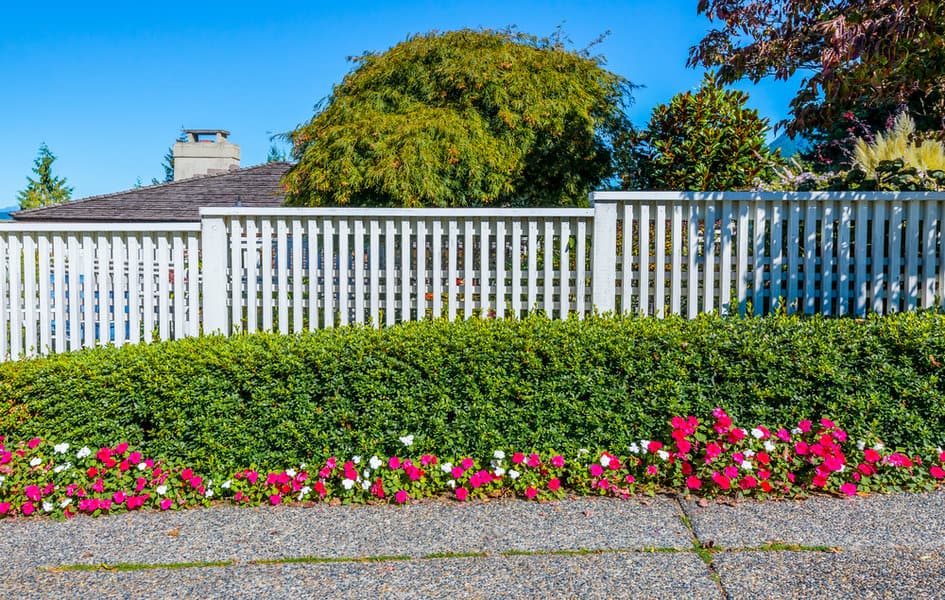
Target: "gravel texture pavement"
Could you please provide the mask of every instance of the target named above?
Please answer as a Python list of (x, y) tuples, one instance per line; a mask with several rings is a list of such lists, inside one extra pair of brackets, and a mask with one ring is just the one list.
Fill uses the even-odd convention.
[[(945, 598), (945, 492), (846, 499), (834, 498), (775, 502), (705, 503), (665, 496), (627, 500), (582, 498), (542, 504), (508, 500), (472, 503), (430, 502), (407, 506), (219, 507), (170, 513), (133, 513), (100, 518), (79, 517), (63, 523), (39, 519), (0, 520), (0, 597), (179, 598), (307, 597), (454, 598), (558, 597), (591, 598)], [(227, 566), (168, 567), (170, 563), (229, 561)], [(113, 569), (120, 563), (147, 564), (154, 568), (126, 571)], [(694, 549), (693, 544), (712, 550), (708, 565)], [(758, 549), (771, 542), (799, 545), (794, 548)], [(98, 566), (96, 570), (65, 570), (70, 565)], [(370, 557), (381, 558), (371, 562), (350, 560)]]

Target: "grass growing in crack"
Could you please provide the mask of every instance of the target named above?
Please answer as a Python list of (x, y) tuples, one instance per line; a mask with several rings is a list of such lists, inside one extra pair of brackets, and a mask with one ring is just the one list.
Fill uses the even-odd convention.
[(833, 553), (840, 552), (842, 548), (820, 545), (816, 545), (808, 546), (804, 545), (779, 542), (769, 542), (760, 546), (754, 547), (735, 548), (730, 550), (734, 551), (747, 552), (782, 551), (805, 552), (828, 552)]
[(364, 563), (411, 560), (413, 557), (405, 555), (378, 555), (380, 556), (356, 557), (298, 557), (275, 559), (260, 559), (249, 561), (250, 564), (259, 565), (293, 564), (302, 563), (310, 564), (329, 563)]
[(224, 561), (210, 561), (167, 563), (122, 563), (110, 564), (104, 563), (92, 565), (80, 564), (64, 565), (56, 567), (46, 568), (50, 572), (83, 571), (132, 571), (156, 569), (181, 569), (205, 567), (221, 567), (232, 566), (237, 561), (229, 560)]

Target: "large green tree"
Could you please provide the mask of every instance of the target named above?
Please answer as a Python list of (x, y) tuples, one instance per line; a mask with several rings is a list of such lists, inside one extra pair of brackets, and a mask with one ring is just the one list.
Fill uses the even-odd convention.
[(765, 143), (768, 121), (759, 117), (757, 110), (747, 108), (747, 94), (738, 90), (726, 89), (707, 73), (698, 91), (676, 94), (670, 102), (656, 107), (645, 130), (633, 136), (630, 152), (630, 166), (624, 177), (624, 187), (633, 189), (709, 191), (747, 189), (774, 176), (772, 167), (778, 163), (778, 153), (772, 154)]
[(380, 54), (368, 53), (352, 59), (355, 65), (308, 122), (289, 134), (298, 163), (285, 177), (290, 202), (297, 205), (460, 206), (508, 205), (520, 206), (585, 204), (587, 193), (616, 174), (614, 142), (626, 136), (630, 126), (625, 111), (632, 85), (604, 68), (602, 58), (572, 49), (560, 35), (542, 39), (512, 31), (466, 30), (416, 35)]
[(945, 130), (945, 3), (940, 0), (699, 0), (697, 9), (719, 25), (690, 50), (689, 66), (718, 67), (721, 80), (728, 83), (744, 78), (756, 82), (769, 76), (783, 81), (798, 73), (806, 75), (791, 105), (791, 119), (786, 122), (788, 132), (829, 136), (837, 123), (848, 121), (851, 111), (880, 129), (889, 115), (904, 107), (914, 116), (919, 130)]
[(56, 158), (44, 142), (40, 147), (32, 169), (37, 178), (27, 177), (28, 183), (26, 188), (17, 194), (19, 205), (22, 210), (69, 202), (73, 188), (67, 185), (65, 179), (53, 175), (52, 166)]

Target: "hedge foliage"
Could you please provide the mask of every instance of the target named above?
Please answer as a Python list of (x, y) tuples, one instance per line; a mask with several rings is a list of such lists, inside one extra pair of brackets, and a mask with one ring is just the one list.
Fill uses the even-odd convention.
[(0, 402), (8, 403), (0, 416), (0, 434), (102, 445), (124, 440), (141, 445), (147, 452), (221, 472), (247, 466), (277, 466), (360, 453), (401, 451), (398, 435), (415, 434), (414, 452), (487, 457), (497, 448), (528, 448), (573, 451), (580, 447), (620, 449), (635, 440), (666, 436), (672, 415), (708, 417), (715, 406), (724, 407), (738, 423), (793, 426), (801, 418), (833, 417), (857, 439), (882, 440), (887, 446), (918, 450), (945, 443), (945, 315), (921, 313), (863, 320), (784, 317), (737, 319), (704, 316), (695, 320), (599, 317), (561, 322), (536, 316), (521, 320), (440, 321), (411, 323), (380, 330), (358, 326), (296, 335), (253, 334), (226, 338), (215, 336), (155, 344), (96, 349), (0, 365)]

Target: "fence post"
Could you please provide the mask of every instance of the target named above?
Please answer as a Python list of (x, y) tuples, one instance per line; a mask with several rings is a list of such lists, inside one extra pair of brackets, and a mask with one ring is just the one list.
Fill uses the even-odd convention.
[(617, 207), (615, 201), (598, 199), (599, 194), (592, 192), (590, 196), (590, 201), (594, 211), (593, 235), (592, 240), (592, 298), (593, 308), (600, 313), (611, 312), (615, 311), (616, 283), (616, 249)]
[(224, 218), (219, 216), (204, 216), (201, 209), (202, 299), (203, 333), (229, 335), (227, 300), (227, 238)]

